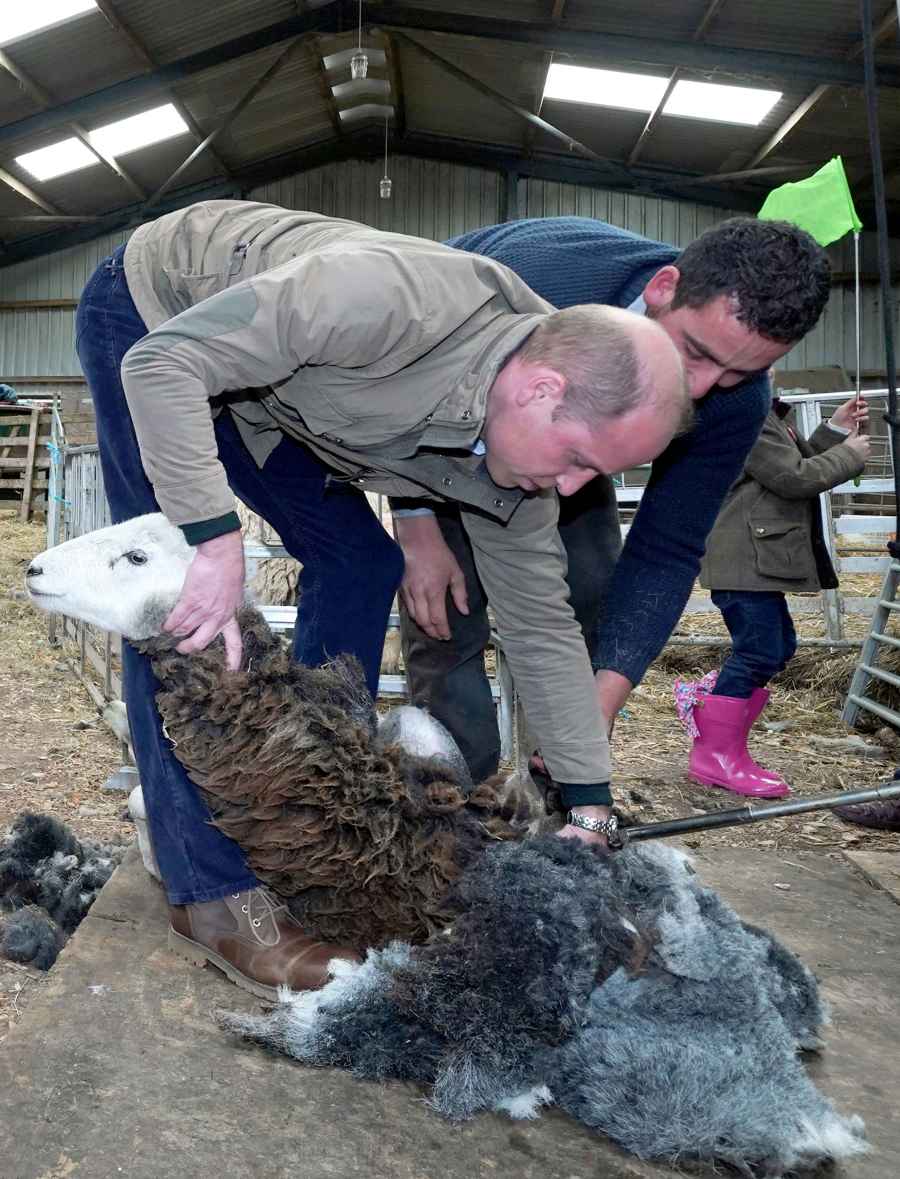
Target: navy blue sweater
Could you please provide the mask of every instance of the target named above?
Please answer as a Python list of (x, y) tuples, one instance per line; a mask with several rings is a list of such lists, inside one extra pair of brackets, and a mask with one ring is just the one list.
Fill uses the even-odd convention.
[[(706, 541), (728, 489), (737, 478), (764, 422), (771, 400), (770, 382), (765, 372), (728, 389), (714, 388), (696, 404), (696, 423), (691, 433), (674, 441), (652, 465), (651, 476), (612, 579), (603, 611), (595, 667), (617, 671), (636, 685), (674, 630), (697, 576)], [(510, 267), (538, 294), (559, 308), (595, 301), (626, 308), (639, 296), (652, 274), (678, 257), (677, 249), (590, 218), (561, 217), (519, 220), (470, 232), (452, 239), (446, 244), (490, 257)]]

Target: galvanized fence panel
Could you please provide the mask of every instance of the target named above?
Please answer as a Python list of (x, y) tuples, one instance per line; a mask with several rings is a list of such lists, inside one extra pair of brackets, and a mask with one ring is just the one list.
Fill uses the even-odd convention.
[[(57, 448), (52, 469), (55, 475), (48, 510), (48, 544), (60, 543), (112, 523), (105, 495), (97, 445), (67, 447), (54, 444)], [(55, 616), (51, 620), (50, 636), (52, 641), (69, 640), (77, 645), (78, 656), (66, 660), (99, 708), (122, 696), (120, 667), (121, 641), (118, 636), (73, 619)], [(63, 439), (62, 427), (57, 416), (53, 427), (56, 438)]]

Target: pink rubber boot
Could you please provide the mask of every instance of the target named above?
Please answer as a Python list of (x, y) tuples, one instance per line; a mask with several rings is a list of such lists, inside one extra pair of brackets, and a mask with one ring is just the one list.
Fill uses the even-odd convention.
[[(754, 711), (756, 701), (715, 695), (708, 695), (694, 706), (693, 717), (699, 732), (690, 755), (689, 772), (692, 779), (704, 785), (721, 787), (744, 796), (763, 798), (781, 797), (789, 793), (789, 786), (780, 776), (758, 765), (747, 750), (748, 714), (755, 720), (765, 701)], [(756, 689), (767, 697), (765, 689)]]
[(770, 698), (770, 694), (768, 690), (764, 688), (756, 688), (752, 693), (749, 699), (747, 711), (747, 733), (751, 729), (755, 721), (766, 706)]

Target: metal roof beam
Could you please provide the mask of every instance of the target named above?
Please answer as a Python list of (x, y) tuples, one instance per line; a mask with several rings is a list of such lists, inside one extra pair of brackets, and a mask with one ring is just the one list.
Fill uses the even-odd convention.
[[(655, 108), (649, 114), (644, 126), (627, 157), (627, 163), (630, 168), (636, 163), (645, 145), (656, 125), (680, 77), (681, 70), (677, 68), (672, 71), (666, 87)], [(710, 0), (704, 16), (692, 35), (692, 41), (696, 42), (701, 40), (709, 26), (727, 0)]]
[[(854, 86), (863, 86), (863, 70), (861, 65), (846, 60), (682, 41), (647, 38), (537, 22), (527, 22), (426, 10), (370, 0), (368, 14), (371, 23), (398, 28), (504, 41), (568, 54), (579, 59), (598, 57), (608, 60), (700, 69), (713, 69), (719, 72), (792, 79), (805, 78), (818, 82)], [(890, 87), (900, 87), (900, 66), (882, 65), (878, 70), (879, 84)]]
[(807, 171), (816, 165), (802, 162), (788, 165), (771, 166), (719, 173), (712, 173), (684, 179), (678, 182), (683, 186), (703, 185), (730, 182), (734, 182)]
[(0, 181), (43, 210), (47, 213), (56, 215), (61, 214), (61, 210), (34, 190), (4, 169), (0, 168)]
[(312, 34), (307, 37), (305, 42), (306, 50), (310, 58), (315, 64), (320, 93), (327, 110), (335, 135), (339, 137), (343, 133), (337, 105), (328, 78), (324, 65), (322, 47), (320, 39), (317, 35)]
[[(540, 115), (550, 67), (553, 61), (553, 52), (545, 52), (538, 70), (539, 83), (533, 104), (533, 113)], [(552, 25), (559, 25), (563, 17), (566, 0), (552, 0), (552, 7), (549, 18)], [(529, 127), (526, 135), (525, 146), (527, 151), (532, 150), (536, 135), (534, 127)]]
[(562, 142), (569, 150), (595, 162), (627, 183), (629, 179), (627, 170), (617, 161), (605, 159), (580, 142), (533, 113), (515, 103), (504, 95), (404, 33), (396, 32), (392, 35), (401, 43), (408, 46), (452, 76), (470, 86), (513, 113), (530, 125)]
[[(166, 194), (151, 214), (151, 219), (200, 200), (219, 199), (240, 199), (251, 189), (272, 181), (332, 162), (361, 157), (377, 158), (383, 150), (382, 135), (364, 131), (346, 135), (342, 141), (332, 139), (317, 142), (295, 152), (288, 153), (261, 164), (247, 166), (236, 176), (194, 184)], [(83, 243), (102, 235), (133, 227), (145, 220), (143, 202), (137, 202), (98, 217), (96, 221), (7, 243), (5, 251), (0, 259), (0, 267)], [(52, 207), (47, 212), (57, 213)]]
[[(573, 27), (421, 10), (369, 0), (368, 20), (395, 28), (448, 33), (528, 45), (581, 58), (599, 57), (606, 60), (650, 63), (673, 68), (677, 66), (792, 79), (803, 78), (822, 84), (862, 86), (863, 68), (855, 62), (800, 55), (610, 34)], [(159, 67), (143, 75), (110, 86), (0, 127), (0, 143), (16, 140), (75, 119), (90, 118), (109, 108), (154, 94), (182, 80), (306, 32), (338, 33), (350, 27), (355, 6), (347, 0), (333, 0), (325, 6), (310, 10)], [(900, 66), (882, 65), (877, 72), (881, 85), (900, 88)]]
[[(605, 167), (592, 161), (550, 152), (527, 156), (499, 147), (444, 137), (408, 134), (394, 143), (394, 153), (420, 159), (440, 160), (536, 178), (673, 199), (697, 200), (696, 180), (703, 179), (702, 202), (707, 205), (755, 212), (759, 204), (759, 194), (731, 188), (722, 177), (696, 177), (670, 169), (640, 165), (632, 171), (632, 184), (626, 189), (614, 181)], [(243, 197), (254, 188), (326, 164), (351, 159), (379, 160), (383, 151), (383, 136), (378, 129), (369, 127), (338, 140), (329, 139), (242, 169), (234, 180), (207, 182), (168, 193), (155, 212), (157, 216), (199, 200)], [(6, 243), (0, 258), (0, 267), (76, 245), (139, 223), (142, 218), (142, 205), (136, 204), (100, 217), (97, 221)]]
[[(795, 108), (757, 151), (747, 161), (746, 168), (754, 168), (765, 159), (832, 89), (831, 85), (825, 84), (817, 87)], [(900, 11), (900, 0), (897, 0), (898, 8), (892, 6), (873, 33), (875, 46), (887, 39), (897, 25)], [(861, 56), (863, 44), (861, 40), (848, 54), (848, 60), (854, 60)]]
[[(198, 200), (240, 197), (255, 187), (325, 164), (354, 158), (379, 159), (383, 150), (383, 138), (380, 130), (369, 128), (344, 136), (342, 140), (323, 141), (243, 169), (233, 180), (195, 185), (166, 194), (154, 214), (158, 216)], [(513, 170), (523, 175), (616, 188), (606, 168), (594, 162), (573, 157), (542, 155), (523, 158), (512, 152), (475, 143), (439, 137), (408, 135), (395, 142), (394, 153), (502, 170)], [(83, 243), (102, 235), (126, 229), (143, 221), (143, 204), (137, 203), (102, 216), (97, 220), (7, 243), (0, 260), (1, 267)], [(740, 202), (734, 193), (722, 188), (720, 201), (715, 187), (704, 191), (705, 201), (733, 207)], [(659, 195), (675, 195), (674, 191)]]
[(242, 112), (275, 76), (288, 60), (303, 44), (303, 37), (298, 37), (288, 45), (253, 83), (212, 132), (199, 144), (193, 150), (146, 202), (145, 210), (152, 208), (199, 155), (233, 124)]
[[(157, 63), (147, 49), (143, 42), (123, 20), (115, 9), (111, 0), (95, 0), (98, 9), (107, 22), (126, 42), (147, 71), (157, 70)], [(167, 92), (167, 96), (196, 139), (203, 140), (204, 134), (180, 99), (172, 92)], [(222, 158), (214, 149), (207, 147), (207, 153), (221, 171), (227, 176), (229, 172), (228, 166)]]
[(337, 33), (347, 26), (343, 16), (351, 10), (346, 0), (332, 0), (327, 6), (308, 11), (158, 67), (154, 70), (59, 104), (51, 108), (0, 127), (0, 145), (56, 127), (72, 120), (93, 118), (111, 107), (126, 104), (160, 92), (173, 84), (276, 44), (313, 31)]
[(384, 35), (387, 66), (387, 72), (391, 90), (393, 94), (394, 116), (394, 136), (406, 134), (406, 105), (404, 84), (400, 64), (399, 54), (393, 40), (389, 35)]
[[(77, 122), (69, 122), (68, 127), (76, 138), (86, 147), (97, 160), (124, 182), (134, 196), (140, 199), (146, 198), (146, 194), (124, 167), (114, 158), (101, 151), (93, 144), (85, 127)], [(50, 94), (24, 71), (5, 51), (0, 50), (0, 67), (10, 74), (32, 101), (41, 109), (47, 109), (53, 106), (54, 100)]]
[[(617, 162), (602, 160), (598, 162), (550, 153), (521, 156), (508, 149), (462, 140), (426, 135), (408, 135), (394, 147), (398, 154), (516, 172), (522, 176), (678, 199), (692, 199), (680, 191), (682, 183), (694, 179), (685, 173), (643, 165), (633, 170), (627, 187), (614, 180), (605, 166)], [(703, 202), (729, 208), (740, 207), (755, 208), (759, 203), (756, 195), (746, 196), (723, 185), (721, 189), (711, 186), (703, 192)]]
[(760, 164), (783, 140), (794, 128), (819, 102), (833, 88), (829, 85), (820, 85), (813, 90), (787, 117), (758, 150), (747, 161), (747, 168), (753, 168)]
[(92, 223), (102, 219), (102, 215), (31, 214), (22, 214), (14, 215), (0, 214), (0, 223), (4, 224), (31, 223)]

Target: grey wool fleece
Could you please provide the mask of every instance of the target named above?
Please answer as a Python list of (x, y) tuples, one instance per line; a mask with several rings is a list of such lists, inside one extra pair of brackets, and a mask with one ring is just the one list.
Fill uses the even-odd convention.
[(333, 979), (319, 992), (288, 996), (271, 1015), (219, 1014), (222, 1026), (313, 1066), (345, 1067), (362, 1079), (404, 1079), (430, 1084), (432, 1107), (450, 1119), (465, 1119), (484, 1109), (533, 1118), (541, 1105), (553, 1103), (639, 1157), (677, 1163), (729, 1164), (744, 1175), (777, 1176), (857, 1155), (866, 1149), (861, 1119), (840, 1115), (808, 1078), (798, 1051), (820, 1047), (818, 1032), (827, 1019), (813, 974), (766, 932), (743, 923), (715, 893), (701, 885), (684, 856), (661, 844), (639, 846), (607, 858), (575, 841), (546, 836), (491, 848), (465, 873), (458, 886), (461, 912), (451, 928), (418, 948), (396, 941), (358, 966), (335, 962)]

